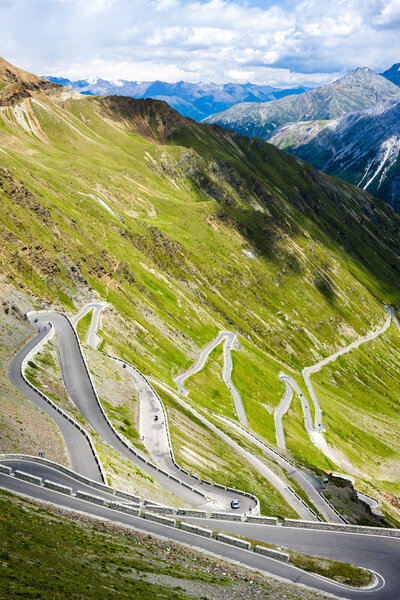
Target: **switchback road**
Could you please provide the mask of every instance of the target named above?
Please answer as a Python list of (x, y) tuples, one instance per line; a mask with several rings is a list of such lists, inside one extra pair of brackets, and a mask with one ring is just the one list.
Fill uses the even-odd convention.
[(249, 427), (247, 418), (241, 397), (231, 378), (233, 366), (231, 354), (232, 350), (239, 345), (237, 335), (231, 332), (225, 331), (221, 331), (218, 336), (202, 349), (198, 358), (192, 366), (184, 372), (173, 377), (174, 382), (177, 386), (179, 393), (184, 396), (188, 396), (189, 390), (182, 384), (185, 380), (197, 373), (203, 369), (210, 353), (223, 341), (224, 343), (223, 347), (224, 363), (222, 375), (225, 384), (228, 388), (232, 396), (237, 414), (240, 422), (244, 427)]

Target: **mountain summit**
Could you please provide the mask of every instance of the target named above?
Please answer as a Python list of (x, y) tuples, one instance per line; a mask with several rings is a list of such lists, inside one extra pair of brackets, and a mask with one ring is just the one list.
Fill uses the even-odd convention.
[(204, 122), (215, 123), (248, 136), (268, 139), (269, 134), (282, 124), (290, 122), (318, 120), (327, 120), (340, 117), (346, 113), (364, 109), (378, 102), (395, 99), (400, 99), (400, 90), (397, 86), (368, 68), (359, 68), (332, 83), (301, 94), (262, 104), (246, 103), (234, 106), (228, 110), (205, 119)]

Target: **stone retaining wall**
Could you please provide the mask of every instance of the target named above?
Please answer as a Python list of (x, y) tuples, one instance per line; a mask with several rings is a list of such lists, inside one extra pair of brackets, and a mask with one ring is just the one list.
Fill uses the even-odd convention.
[(141, 501), (140, 497), (139, 497), (123, 491), (117, 490), (112, 490), (111, 494), (114, 491), (115, 495), (121, 498), (132, 501), (133, 502), (139, 502)]
[(206, 518), (207, 516), (207, 511), (188, 509), (177, 509), (176, 512), (177, 515), (186, 516), (197, 517)]
[(171, 507), (155, 506), (147, 506), (146, 504), (146, 508), (151, 509), (149, 510), (153, 513), (160, 514), (168, 514), (172, 515), (175, 514), (175, 509)]
[(5, 473), (3, 474), (11, 475), (12, 471), (11, 467), (10, 467), (0, 464), (0, 473)]
[(251, 546), (251, 543), (247, 541), (220, 533), (219, 532), (216, 539), (223, 542), (243, 549), (250, 550)]
[(76, 497), (96, 504), (102, 505), (104, 506), (106, 502), (104, 498), (90, 494), (80, 490), (76, 490)]
[(8, 460), (9, 459), (13, 460), (14, 459), (19, 460), (21, 459), (40, 464), (43, 464), (51, 467), (69, 476), (79, 482), (87, 484), (94, 488), (113, 494), (114, 492), (113, 488), (105, 484), (100, 483), (93, 480), (67, 468), (62, 465), (55, 463), (44, 458), (29, 455), (13, 454), (6, 454), (0, 455), (0, 459)]
[(174, 527), (176, 526), (176, 521), (173, 519), (166, 517), (161, 516), (157, 514), (146, 512), (144, 514), (143, 512), (143, 517), (148, 520), (149, 520)]
[(19, 470), (15, 470), (14, 473), (15, 477), (22, 480), (38, 485), (42, 485), (42, 478), (24, 472)]
[(187, 482), (182, 481), (181, 484), (183, 486), (192, 491), (195, 491), (193, 487), (186, 483)]
[(192, 533), (203, 536), (204, 537), (212, 537), (212, 531), (208, 529), (200, 527), (185, 522), (181, 522), (179, 526), (180, 529), (187, 532)]
[(140, 512), (140, 508), (126, 505), (111, 501), (110, 504), (110, 508), (114, 510), (115, 510), (136, 516), (139, 516)]
[(226, 513), (222, 512), (212, 512), (214, 513), (209, 513), (209, 517), (213, 519), (218, 519), (232, 521), (241, 521), (243, 517), (239, 514)]
[(278, 551), (268, 548), (264, 546), (256, 545), (254, 548), (254, 552), (261, 554), (264, 556), (278, 560), (284, 562), (288, 562), (289, 560), (289, 555), (285, 553), (282, 553)]
[(254, 516), (248, 515), (246, 518), (246, 522), (251, 523), (267, 524), (272, 525), (278, 525), (278, 520), (276, 517), (272, 517)]
[(376, 527), (372, 527), (352, 525), (305, 521), (290, 519), (285, 519), (284, 523), (286, 527), (295, 527), (327, 531), (346, 532), (363, 534), (378, 535), (390, 537), (400, 538), (400, 529), (393, 529)]
[(43, 483), (44, 488), (45, 487), (64, 494), (71, 495), (72, 495), (72, 488), (52, 481), (46, 479)]

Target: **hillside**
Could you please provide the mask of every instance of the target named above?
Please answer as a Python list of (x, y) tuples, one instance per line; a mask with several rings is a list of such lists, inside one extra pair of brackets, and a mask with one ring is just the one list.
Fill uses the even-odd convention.
[(400, 108), (400, 101), (389, 101), (358, 112), (352, 113), (330, 121), (301, 122), (285, 125), (275, 131), (269, 141), (279, 147), (311, 163), (317, 168), (325, 172), (342, 178), (385, 200), (398, 211), (400, 210), (400, 199), (399, 195), (400, 171), (399, 157), (400, 145), (400, 128), (399, 124)]
[(296, 88), (282, 89), (275, 88), (269, 85), (259, 85), (248, 83), (242, 84), (228, 83), (224, 84), (183, 82), (171, 83), (160, 81), (139, 82), (124, 80), (112, 81), (96, 78), (73, 81), (65, 78), (46, 76), (45, 79), (71, 88), (80, 93), (90, 95), (117, 95), (135, 98), (151, 98), (165, 101), (183, 115), (199, 121), (217, 112), (223, 111), (240, 102), (266, 102), (289, 95), (303, 93), (307, 88), (300, 87)]
[(55, 83), (50, 82), (35, 75), (22, 70), (9, 63), (0, 57), (0, 107), (23, 99), (33, 94), (41, 96), (59, 92), (62, 90), (61, 86)]
[(214, 123), (250, 137), (256, 137), (267, 139), (274, 130), (280, 125), (291, 122), (335, 119), (347, 113), (363, 109), (382, 101), (400, 99), (400, 89), (385, 78), (378, 75), (368, 68), (359, 68), (329, 85), (321, 86), (297, 96), (291, 96), (265, 104), (242, 103), (223, 112), (204, 119), (205, 123)]
[[(381, 324), (384, 304), (399, 306), (400, 218), (387, 204), (352, 186), (324, 175), (305, 163), (260, 140), (252, 140), (215, 126), (198, 124), (178, 114), (164, 102), (113, 96), (72, 96), (63, 90), (48, 93), (40, 87), (29, 89), (29, 98), (10, 98), (0, 113), (0, 163), (1, 236), (0, 283), (22, 314), (22, 296), (37, 308), (53, 307), (70, 313), (90, 299), (104, 298), (112, 307), (102, 326), (102, 349), (128, 360), (151, 377), (174, 387), (172, 376), (189, 366), (221, 328), (236, 332), (242, 349), (234, 354), (234, 383), (242, 394), (250, 426), (274, 445), (276, 438), (271, 410), (278, 405), (285, 389), (278, 376), (283, 370), (298, 379), (304, 366), (313, 363)], [(305, 432), (295, 404), (288, 423), (288, 447), (298, 461), (318, 470), (336, 468), (313, 444)], [(400, 494), (398, 474), (393, 472), (388, 483), (374, 478), (372, 462), (360, 467), (359, 479), (390, 493)], [(343, 425), (340, 415), (328, 405), (323, 407), (330, 429)], [(365, 436), (372, 440), (383, 435), (369, 420), (365, 425)], [(371, 384), (364, 399), (366, 415), (377, 391)], [(2, 413), (12, 420), (10, 402), (2, 397)], [(206, 403), (197, 389), (195, 405), (206, 414)], [(8, 308), (8, 332), (20, 323)], [(29, 431), (29, 413), (19, 417), (22, 429)], [(7, 348), (11, 351), (21, 343), (22, 331)], [(400, 421), (394, 417), (391, 428), (399, 436)], [(2, 386), (6, 383), (4, 355), (1, 376)], [(192, 417), (183, 414), (174, 422), (185, 422)], [(18, 451), (24, 451), (24, 437), (18, 441)], [(398, 390), (393, 389), (394, 403), (399, 401)], [(392, 447), (392, 459), (397, 459), (397, 448)]]

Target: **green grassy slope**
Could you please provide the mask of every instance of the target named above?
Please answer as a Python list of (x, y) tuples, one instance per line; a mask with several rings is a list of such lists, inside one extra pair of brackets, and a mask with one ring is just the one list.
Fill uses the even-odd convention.
[(252, 465), (248, 464), (237, 451), (223, 442), (215, 433), (210, 431), (188, 411), (184, 409), (167, 393), (158, 388), (158, 391), (166, 407), (175, 457), (180, 466), (202, 478), (208, 477), (211, 481), (241, 490), (249, 490), (260, 499), (261, 514), (290, 518), (296, 514), (281, 495), (269, 482), (264, 479)]
[[(103, 323), (104, 348), (125, 358), (147, 373), (170, 383), (172, 374), (190, 365), (198, 352), (221, 328), (236, 330), (243, 350), (234, 352), (234, 381), (243, 395), (251, 426), (273, 442), (272, 416), (262, 404), (275, 407), (284, 391), (277, 378), (281, 369), (296, 376), (301, 369), (376, 326), (384, 317), (382, 303), (400, 304), (399, 274), (400, 218), (388, 206), (349, 185), (316, 172), (306, 164), (265, 143), (185, 119), (162, 102), (113, 97), (47, 98), (42, 96), (4, 107), (0, 113), (0, 233), (3, 243), (0, 255), (0, 276), (14, 286), (21, 286), (39, 303), (72, 310), (95, 291), (115, 307), (113, 317)], [(315, 451), (305, 436), (302, 445), (290, 444), (294, 452)]]
[(230, 393), (222, 378), (222, 372), (224, 363), (223, 352), (223, 343), (220, 343), (209, 355), (206, 364), (202, 370), (185, 380), (185, 386), (189, 391), (190, 397), (197, 405), (235, 419), (237, 418), (234, 402)]
[(363, 345), (326, 366), (311, 376), (324, 413), (327, 432), (326, 436), (329, 443), (343, 448), (350, 459), (367, 481), (374, 481), (380, 490), (388, 492), (400, 486), (399, 452), (400, 430), (398, 416), (400, 397), (398, 382), (398, 375), (400, 367), (400, 336), (396, 326), (392, 325), (383, 335), (373, 342)]
[(79, 320), (77, 324), (77, 332), (81, 343), (85, 343), (86, 339), (90, 326), (93, 314), (93, 310), (90, 310), (86, 315)]

